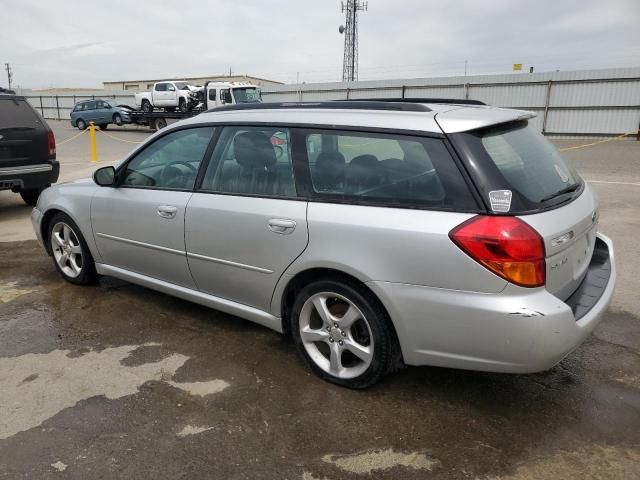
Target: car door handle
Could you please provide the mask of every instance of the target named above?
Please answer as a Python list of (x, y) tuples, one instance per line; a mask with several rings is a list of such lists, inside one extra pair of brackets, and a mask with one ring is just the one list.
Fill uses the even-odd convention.
[(289, 234), (294, 231), (296, 226), (296, 222), (292, 220), (284, 219), (272, 219), (268, 221), (269, 229), (275, 233), (282, 234)]
[(172, 206), (164, 205), (162, 206), (158, 206), (157, 208), (157, 212), (160, 217), (170, 219), (174, 218), (176, 216), (177, 208), (178, 207)]

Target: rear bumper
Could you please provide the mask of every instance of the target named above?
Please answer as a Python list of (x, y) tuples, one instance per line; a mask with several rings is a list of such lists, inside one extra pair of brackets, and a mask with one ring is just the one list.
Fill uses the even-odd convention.
[(513, 373), (528, 373), (549, 369), (582, 343), (598, 324), (612, 299), (616, 276), (613, 246), (610, 239), (598, 233), (598, 250), (591, 260), (590, 272), (574, 295), (564, 302), (543, 288), (529, 289), (509, 284), (500, 294), (488, 294), (438, 289), (421, 286), (372, 281), (368, 284), (386, 306), (397, 330), (405, 362), (411, 365), (431, 365), (476, 370)]
[(0, 190), (10, 189), (14, 191), (18, 191), (26, 189), (40, 188), (54, 183), (58, 180), (60, 167), (58, 161), (54, 160), (49, 162), (39, 164), (0, 168)]

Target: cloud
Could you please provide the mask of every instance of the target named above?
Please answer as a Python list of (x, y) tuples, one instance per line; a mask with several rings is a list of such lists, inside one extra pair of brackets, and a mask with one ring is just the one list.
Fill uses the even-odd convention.
[[(194, 0), (181, 4), (168, 0), (157, 0), (152, 3), (114, 0), (84, 6), (80, 16), (76, 1), (64, 0), (43, 3), (37, 0), (22, 0), (11, 5), (11, 22), (5, 22), (0, 30), (0, 63), (12, 62), (15, 83), (26, 87), (73, 86), (97, 87), (107, 80), (208, 75), (219, 74), (229, 70), (289, 82), (295, 82), (298, 72), (302, 81), (335, 81), (341, 78), (344, 37), (336, 29), (344, 20), (339, 1), (291, 0), (244, 0)], [(536, 70), (591, 68), (640, 64), (640, 4), (635, 0), (537, 0), (457, 0), (453, 2), (426, 2), (422, 0), (370, 0), (368, 11), (360, 14), (360, 79), (398, 78), (463, 73), (466, 59), (470, 73), (507, 72), (513, 62), (536, 66)]]

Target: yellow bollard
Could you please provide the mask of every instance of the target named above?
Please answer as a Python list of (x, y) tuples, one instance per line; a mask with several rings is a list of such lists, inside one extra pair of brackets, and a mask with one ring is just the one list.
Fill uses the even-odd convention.
[(91, 145), (91, 162), (93, 163), (97, 163), (97, 149), (95, 135), (95, 126), (93, 121), (92, 121), (90, 122), (89, 123), (90, 137)]

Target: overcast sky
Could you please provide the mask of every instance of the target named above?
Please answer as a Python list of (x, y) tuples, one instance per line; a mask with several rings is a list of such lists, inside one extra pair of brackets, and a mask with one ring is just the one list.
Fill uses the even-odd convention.
[[(342, 69), (343, 39), (337, 28), (344, 20), (338, 0), (216, 0), (152, 1), (106, 0), (98, 2), (23, 0), (0, 0), (0, 63), (11, 62), (15, 85), (28, 88), (59, 87), (101, 87), (101, 81), (212, 75), (230, 71), (293, 83), (299, 71), (301, 81), (339, 81)], [(627, 66), (640, 66), (640, 0), (369, 0), (369, 11), (360, 14), (360, 79), (411, 78), (437, 75), (462, 74), (467, 59), (469, 74), (509, 72), (515, 62), (540, 71)], [(0, 73), (0, 86), (6, 86), (6, 74)]]

